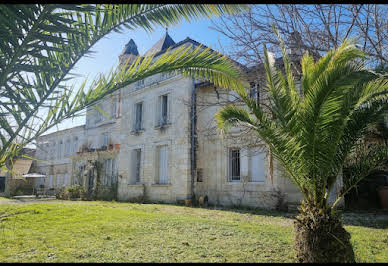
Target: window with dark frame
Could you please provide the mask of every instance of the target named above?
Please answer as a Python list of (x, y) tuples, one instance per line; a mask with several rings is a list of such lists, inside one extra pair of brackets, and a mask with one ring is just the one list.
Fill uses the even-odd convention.
[(229, 180), (232, 181), (240, 181), (240, 149), (230, 149), (229, 158)]
[(144, 103), (140, 102), (136, 104), (136, 111), (135, 126), (135, 130), (137, 131), (142, 129), (142, 125), (143, 113), (142, 115), (143, 104)]
[(168, 95), (162, 95), (161, 98), (161, 125), (166, 124), (168, 120)]

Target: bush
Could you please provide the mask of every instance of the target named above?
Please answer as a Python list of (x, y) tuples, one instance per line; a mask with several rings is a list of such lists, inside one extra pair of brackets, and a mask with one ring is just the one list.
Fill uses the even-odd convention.
[(65, 187), (64, 187), (57, 189), (55, 195), (57, 199), (68, 200), (69, 198), (69, 193)]
[(79, 198), (83, 199), (86, 198), (86, 191), (84, 187), (79, 185), (75, 185), (71, 187), (66, 188), (70, 199)]

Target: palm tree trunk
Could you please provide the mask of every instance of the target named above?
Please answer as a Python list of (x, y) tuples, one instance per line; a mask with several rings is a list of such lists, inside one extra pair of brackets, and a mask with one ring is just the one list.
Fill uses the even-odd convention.
[(332, 263), (336, 262), (341, 263), (350, 263), (355, 262), (353, 248), (350, 242), (351, 236), (344, 228), (339, 216), (330, 212), (332, 211), (326, 211), (322, 208), (306, 206), (308, 207), (302, 208), (294, 223), (295, 237), (295, 248), (297, 260), (300, 262), (315, 263), (323, 263), (327, 262)]

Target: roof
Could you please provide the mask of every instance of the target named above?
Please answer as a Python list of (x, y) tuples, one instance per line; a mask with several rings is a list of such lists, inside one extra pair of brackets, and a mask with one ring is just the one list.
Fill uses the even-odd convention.
[(139, 53), (137, 49), (137, 46), (133, 40), (134, 39), (130, 39), (130, 40), (124, 47), (121, 53), (121, 55), (126, 54), (132, 54), (137, 56), (138, 54), (139, 56)]
[(148, 56), (163, 51), (176, 44), (173, 39), (169, 36), (168, 32), (166, 32), (164, 36), (148, 50), (145, 54), (145, 56)]

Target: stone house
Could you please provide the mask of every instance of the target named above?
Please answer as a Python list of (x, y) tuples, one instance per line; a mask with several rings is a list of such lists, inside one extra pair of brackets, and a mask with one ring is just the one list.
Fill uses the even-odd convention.
[[(141, 201), (175, 203), (186, 199), (205, 200), (210, 204), (225, 205), (236, 205), (267, 208), (274, 208), (284, 205), (296, 205), (302, 197), (295, 186), (284, 176), (284, 172), (265, 147), (253, 134), (238, 128), (234, 130), (224, 138), (220, 136), (215, 127), (214, 115), (221, 105), (234, 101), (236, 93), (215, 87), (210, 83), (183, 76), (177, 73), (171, 74), (162, 73), (154, 75), (124, 88), (97, 104), (98, 108), (93, 107), (87, 108), (86, 125), (48, 134), (39, 138), (37, 144), (37, 159), (46, 158), (50, 163), (38, 163), (40, 171), (50, 176), (47, 186), (55, 188), (77, 184), (82, 185), (90, 191), (96, 187), (96, 173), (90, 165), (97, 160), (102, 164), (100, 180), (104, 187), (114, 189), (117, 199), (123, 201)], [(167, 32), (145, 55), (153, 54), (156, 58), (165, 52), (167, 48), (174, 49), (183, 45), (191, 45), (195, 47), (201, 44), (187, 37), (176, 44)], [(131, 39), (124, 48), (119, 58), (121, 64), (139, 55), (135, 42)], [(254, 75), (260, 72), (247, 69), (247, 73), (252, 75), (252, 96), (261, 101), (265, 101), (265, 95), (259, 95), (258, 90), (261, 80)], [(103, 115), (97, 110), (101, 108), (109, 117)], [(47, 147), (46, 155), (42, 147)]]

